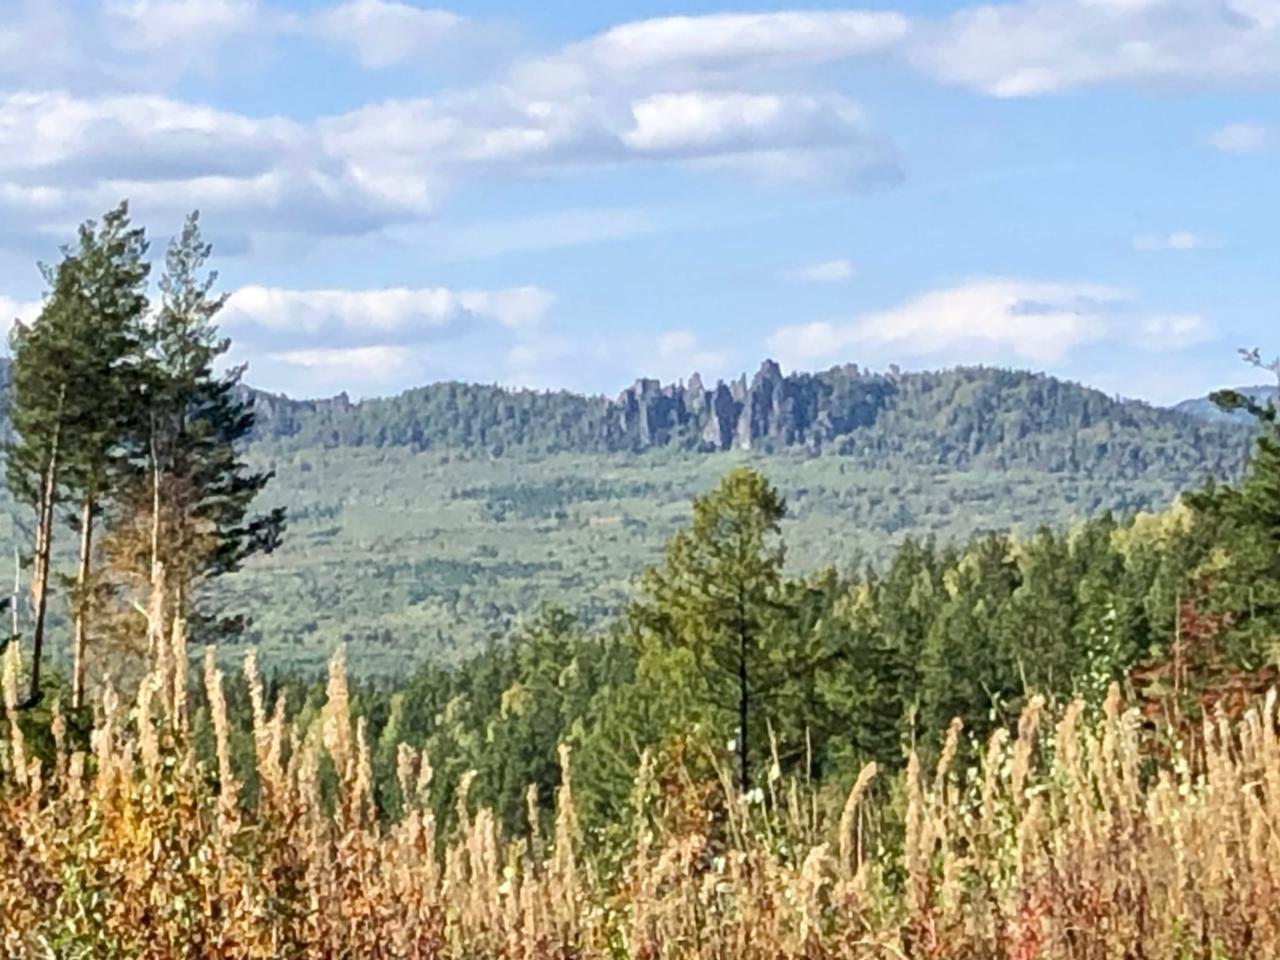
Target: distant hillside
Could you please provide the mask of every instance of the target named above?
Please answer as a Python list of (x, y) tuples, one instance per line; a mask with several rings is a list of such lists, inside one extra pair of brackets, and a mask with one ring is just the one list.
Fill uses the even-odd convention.
[(754, 377), (723, 384), (638, 382), (615, 399), (454, 383), (432, 384), (389, 399), (298, 401), (262, 396), (260, 435), (250, 455), (278, 473), (268, 499), (290, 509), (290, 532), (280, 553), (256, 562), (224, 587), (226, 599), (254, 611), (255, 641), (272, 649), (272, 659), (318, 667), (336, 644), (346, 642), (357, 670), (386, 674), (425, 656), (453, 658), (474, 650), (544, 603), (558, 603), (592, 621), (617, 608), (636, 575), (687, 517), (690, 498), (708, 489), (735, 463), (748, 462), (765, 471), (787, 496), (789, 558), (798, 570), (881, 559), (908, 534), (956, 540), (983, 530), (1061, 526), (1108, 509), (1123, 513), (1166, 507), (1180, 490), (1239, 471), (1250, 443), (1250, 428), (1126, 400), (1040, 374), (979, 367), (924, 373), (875, 373), (848, 366), (819, 373), (785, 374), (767, 362)]
[[(1170, 409), (1111, 397), (1100, 391), (1039, 373), (986, 367), (965, 367), (933, 372), (873, 372), (851, 364), (816, 373), (783, 374), (777, 363), (766, 359), (755, 375), (708, 387), (695, 372), (688, 381), (671, 384), (642, 378), (614, 399), (562, 391), (539, 391), (455, 382), (434, 383), (390, 397), (354, 402), (345, 393), (322, 399), (296, 399), (246, 386), (258, 416), (255, 443), (278, 452), (341, 447), (401, 447), (417, 452), (432, 450), (486, 455), (635, 453), (663, 449), (707, 454), (732, 450), (776, 453), (790, 448), (883, 460), (1003, 469), (1016, 465), (1056, 471), (1103, 466), (1125, 473), (1154, 469), (1229, 474), (1239, 467), (1248, 444), (1247, 415), (1224, 415), (1207, 397), (1187, 400)], [(9, 360), (0, 357), (0, 421), (8, 398)], [(1240, 388), (1258, 400), (1277, 397), (1276, 387)]]
[[(733, 464), (747, 462), (763, 470), (787, 497), (789, 562), (796, 570), (879, 561), (908, 534), (954, 541), (984, 530), (1066, 525), (1108, 509), (1123, 513), (1165, 507), (1181, 491), (1207, 478), (1236, 476), (1251, 442), (1249, 426), (1112, 398), (1098, 391), (1036, 373), (983, 368), (916, 373), (864, 371), (854, 366), (786, 375), (767, 361), (754, 377), (708, 387), (695, 377), (674, 386), (642, 379), (615, 399), (454, 383), (428, 385), (391, 398), (354, 403), (345, 397), (303, 401), (252, 391), (261, 421), (249, 458), (277, 473), (263, 500), (289, 508), (289, 531), (281, 551), (256, 560), (217, 588), (227, 608), (253, 616), (251, 640), (275, 662), (319, 669), (338, 643), (348, 645), (353, 668), (364, 674), (395, 674), (426, 657), (453, 659), (474, 651), (547, 602), (562, 605), (592, 623), (618, 607), (636, 576), (687, 518), (690, 498), (709, 489)], [(7, 556), (18, 533), (12, 503), (0, 488), (0, 551)], [(74, 537), (64, 530), (59, 549), (73, 551)]]
[(353, 446), (470, 451), (496, 456), (512, 453), (616, 453), (668, 449), (707, 453), (731, 450), (777, 452), (787, 448), (962, 466), (1027, 464), (1048, 470), (1085, 469), (1106, 462), (1121, 471), (1156, 469), (1229, 471), (1238, 465), (1244, 435), (1225, 424), (1205, 424), (1202, 417), (1109, 397), (1098, 391), (1041, 374), (988, 368), (967, 368), (925, 373), (876, 373), (849, 364), (820, 373), (783, 374), (777, 364), (767, 360), (753, 378), (706, 386), (697, 374), (677, 385), (642, 378), (614, 400), (562, 392), (541, 392), (456, 383), (436, 383), (392, 397), (353, 404), (344, 396), (325, 401), (294, 401), (260, 394), (261, 437), (286, 449)]
[[(1223, 411), (1207, 397), (1184, 400), (1172, 408), (1176, 411), (1207, 420), (1218, 422), (1233, 421), (1241, 423), (1248, 423), (1250, 418), (1248, 413), (1242, 410), (1230, 415)], [(1280, 389), (1274, 386), (1258, 385), (1234, 388), (1258, 402), (1280, 400)]]

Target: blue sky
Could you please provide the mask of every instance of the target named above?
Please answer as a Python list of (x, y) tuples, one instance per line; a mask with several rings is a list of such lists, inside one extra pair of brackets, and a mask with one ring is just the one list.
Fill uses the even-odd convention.
[(1280, 0), (1017, 0), (989, 5), (937, 0), (871, 5), (478, 0), (451, 9), (389, 0), (0, 0), (0, 312), (12, 318), (39, 310), (38, 260), (51, 260), (79, 223), (127, 196), (160, 248), (190, 208), (199, 208), (230, 300), (222, 320), (255, 384), (296, 394), (384, 394), (445, 377), (615, 393), (638, 375), (730, 377), (772, 355), (793, 370), (843, 363), (918, 368), (980, 362), (1044, 369), (1126, 395), (1166, 402), (1253, 377), (1236, 359), (1237, 346), (1279, 352)]

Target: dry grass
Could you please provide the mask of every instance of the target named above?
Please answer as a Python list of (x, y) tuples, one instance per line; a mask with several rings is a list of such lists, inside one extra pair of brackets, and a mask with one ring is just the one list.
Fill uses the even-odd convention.
[[(865, 770), (846, 801), (823, 817), (800, 786), (771, 776), (764, 800), (738, 797), (728, 782), (679, 791), (653, 789), (658, 771), (641, 770), (632, 849), (618, 877), (597, 878), (578, 830), (567, 753), (553, 829), (503, 837), (489, 811), (469, 805), (465, 783), (457, 798), (460, 825), (442, 838), (429, 811), (431, 763), (408, 746), (400, 748), (398, 770), (406, 813), (390, 826), (375, 819), (364, 725), (349, 719), (343, 662), (334, 660), (325, 715), (309, 729), (290, 729), (282, 704), (265, 704), (253, 659), (244, 665), (251, 689), (259, 803), (246, 810), (229, 761), (220, 673), (210, 656), (204, 672), (217, 746), (208, 771), (193, 754), (172, 655), (144, 683), (128, 711), (109, 690), (101, 702), (90, 752), (76, 752), (60, 741), (54, 764), (31, 761), (17, 724), (7, 722), (0, 748), (0, 954), (8, 958), (438, 957), (493, 958), (635, 957), (640, 958), (1262, 958), (1280, 955), (1280, 758), (1275, 695), (1254, 706), (1237, 727), (1216, 721), (1206, 732), (1203, 765), (1155, 766), (1141, 754), (1139, 720), (1112, 695), (1101, 715), (1088, 723), (1079, 703), (1056, 715), (1037, 702), (1026, 711), (1016, 735), (996, 734), (971, 770), (954, 769), (966, 751), (957, 725), (929, 774), (914, 756), (898, 789), (900, 831), (870, 829), (883, 818), (865, 808), (875, 770)], [(11, 649), (2, 686), (9, 718), (16, 700), (18, 663)]]

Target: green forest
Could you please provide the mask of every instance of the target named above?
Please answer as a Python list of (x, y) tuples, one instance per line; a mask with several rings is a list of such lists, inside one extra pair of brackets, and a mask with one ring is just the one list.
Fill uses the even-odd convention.
[[(819, 373), (787, 373), (766, 361), (752, 378), (706, 386), (696, 374), (675, 385), (642, 379), (613, 399), (455, 383), (432, 384), (391, 398), (294, 400), (253, 390), (251, 369), (223, 377), (217, 365), (227, 346), (214, 329), (223, 300), (205, 263), (211, 255), (194, 222), (153, 278), (144, 235), (123, 208), (84, 230), (62, 264), (49, 272), (44, 328), (62, 315), (58, 286), (76, 263), (123, 299), (116, 314), (64, 321), (64, 337), (111, 343), (121, 375), (115, 417), (130, 417), (114, 450), (109, 426), (91, 426), (101, 484), (145, 485), (151, 411), (127, 377), (191, 378), (182, 365), (195, 364), (223, 408), (213, 434), (233, 441), (241, 476), (260, 478), (235, 494), (225, 530), (252, 497), (261, 523), (246, 529), (233, 576), (198, 576), (201, 635), (226, 647), (255, 646), (280, 668), (317, 673), (337, 646), (345, 645), (353, 674), (369, 678), (403, 677), (406, 664), (456, 664), (532, 625), (546, 604), (567, 611), (589, 633), (604, 629), (624, 608), (641, 573), (684, 524), (689, 504), (737, 466), (759, 470), (784, 495), (788, 575), (811, 575), (831, 567), (848, 577), (870, 564), (882, 572), (909, 538), (954, 549), (987, 532), (1032, 537), (1042, 527), (1064, 532), (1108, 512), (1123, 520), (1168, 508), (1183, 490), (1240, 477), (1254, 432), (1247, 414), (1211, 415), (1202, 404), (1167, 410), (1030, 372), (974, 367), (935, 372), (873, 371), (850, 364)], [(73, 474), (56, 483), (60, 534), (52, 538), (46, 618), (58, 626), (74, 623), (75, 593), (59, 577), (77, 578), (82, 513), (89, 508), (90, 547), (99, 516), (116, 529), (100, 547), (111, 553), (126, 516)], [(39, 463), (0, 498), (0, 551), (25, 558), (25, 577), (35, 572)], [(17, 419), (27, 407), (20, 341), (1, 373), (9, 437), (30, 446)], [(104, 599), (127, 617), (149, 580), (150, 556), (134, 554), (126, 601)], [(31, 347), (34, 369), (62, 362), (37, 337)], [(133, 492), (129, 523), (145, 526), (145, 491)], [(49, 651), (55, 661), (70, 665), (73, 651), (59, 643)], [(96, 417), (105, 416), (100, 396), (85, 396)], [(143, 322), (157, 308), (170, 328)], [(289, 536), (272, 533), (287, 513)], [(61, 419), (78, 424), (81, 413), (69, 409)]]
[[(124, 205), (85, 227), (53, 268), (42, 316), (14, 330), (9, 375), (8, 484), (26, 591), (12, 600), (16, 636), (32, 636), (28, 708), (67, 688), (73, 710), (108, 676), (125, 683), (179, 625), (196, 642), (257, 649), (298, 717), (324, 702), (323, 665), (338, 648), (363, 682), (356, 695), (372, 740), (377, 798), (394, 810), (397, 746), (405, 741), (442, 759), (435, 773), (447, 798), (462, 780), (512, 826), (524, 815), (527, 785), (548, 805), (559, 785), (561, 744), (580, 751), (584, 811), (603, 829), (619, 820), (641, 755), (677, 751), (685, 763), (732, 765), (743, 794), (782, 772), (838, 783), (871, 761), (890, 769), (918, 743), (936, 743), (956, 717), (976, 739), (1013, 722), (1035, 693), (1099, 702), (1114, 681), (1130, 683), (1135, 696), (1194, 714), (1202, 687), (1262, 683), (1273, 668), (1280, 599), (1280, 458), (1275, 407), (1255, 391), (1221, 393), (1217, 420), (1126, 402), (1040, 375), (975, 368), (933, 374), (869, 373), (853, 367), (785, 378), (773, 363), (729, 387), (641, 382), (617, 401), (446, 384), (380, 402), (293, 402), (256, 393), (218, 362), (229, 346), (215, 326), (223, 302), (195, 214), (167, 251), (153, 304), (147, 241)], [(736, 404), (725, 450), (704, 441), (726, 410)]]
[[(937, 764), (942, 811), (952, 811), (945, 771), (994, 757), (1045, 708), (1114, 725), (1123, 696), (1146, 758), (1196, 764), (1214, 755), (1214, 724), (1239, 718), (1280, 676), (1280, 413), (1267, 391), (1222, 391), (1211, 398), (1221, 417), (1157, 409), (1035, 374), (976, 368), (926, 374), (870, 373), (852, 367), (789, 377), (768, 362), (751, 383), (662, 387), (645, 380), (616, 400), (440, 384), (387, 401), (292, 402), (248, 389), (216, 324), (224, 302), (196, 214), (190, 217), (152, 278), (148, 241), (124, 204), (85, 226), (52, 268), (41, 316), (14, 329), (7, 381), (6, 475), (18, 571), (4, 671), (7, 775), (21, 792), (90, 749), (107, 778), (118, 697), (135, 698), (145, 808), (164, 818), (216, 792), (218, 838), (242, 817), (280, 807), (285, 773), (316, 793), (316, 810), (375, 844), (379, 827), (426, 815), (433, 831), (474, 839), (473, 807), (500, 836), (528, 836), (536, 865), (544, 827), (590, 851), (591, 891), (621, 882), (657, 803), (675, 840), (737, 829), (733, 804), (761, 811), (772, 865), (792, 857), (772, 818), (785, 816), (817, 852), (816, 824), (873, 797), (880, 853), (914, 849), (912, 790), (922, 765)], [(163, 746), (182, 788), (153, 794)], [(1249, 366), (1280, 377), (1280, 362), (1249, 351)], [(218, 666), (248, 654), (245, 671), (223, 680)], [(153, 704), (170, 725), (157, 741)], [(192, 645), (206, 648), (203, 684)]]
[[(273, 552), (248, 556), (237, 574), (208, 581), (203, 602), (224, 617), (248, 616), (240, 630), (222, 634), (220, 643), (257, 646), (277, 665), (318, 672), (337, 645), (346, 644), (351, 671), (364, 677), (402, 677), (406, 663), (457, 663), (534, 620), (543, 604), (554, 604), (594, 631), (620, 612), (638, 577), (686, 520), (689, 504), (737, 465), (759, 470), (784, 494), (788, 573), (883, 567), (908, 537), (954, 546), (987, 531), (1031, 536), (1042, 526), (1063, 531), (1108, 511), (1120, 518), (1167, 509), (1182, 490), (1239, 477), (1253, 434), (1247, 422), (1150, 407), (1036, 373), (965, 367), (936, 373), (872, 372), (850, 367), (784, 377), (767, 363), (753, 381), (741, 380), (721, 393), (732, 429), (726, 449), (700, 441), (711, 415), (692, 398), (721, 392), (689, 383), (662, 389), (644, 381), (616, 400), (441, 383), (386, 400), (289, 401), (237, 386), (257, 417), (240, 447), (253, 472), (276, 476), (258, 495), (260, 510), (285, 509), (290, 532)], [(11, 498), (0, 515), (0, 548), (30, 550), (26, 515)], [(75, 532), (52, 545), (66, 569), (75, 566)], [(51, 598), (50, 616), (60, 623), (70, 615), (64, 594)]]

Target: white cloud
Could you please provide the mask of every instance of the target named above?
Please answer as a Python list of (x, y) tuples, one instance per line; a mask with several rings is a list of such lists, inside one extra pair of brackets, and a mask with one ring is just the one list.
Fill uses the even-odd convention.
[(1059, 360), (1075, 347), (1107, 336), (1110, 318), (1128, 299), (1120, 290), (1092, 284), (1037, 283), (1010, 279), (981, 279), (922, 295), (897, 308), (863, 316), (848, 322), (820, 322), (782, 327), (768, 338), (768, 348), (788, 365), (804, 366), (837, 356), (853, 348), (887, 351), (902, 357), (925, 357), (958, 351), (978, 357), (1006, 355), (1040, 364)]
[(692, 92), (654, 94), (631, 103), (632, 126), (620, 134), (621, 143), (640, 154), (676, 156), (724, 154), (794, 145), (810, 147), (836, 146), (864, 137), (865, 128), (861, 109), (842, 98), (795, 95)]
[(1219, 248), (1221, 244), (1193, 231), (1185, 230), (1179, 230), (1168, 233), (1153, 233), (1137, 235), (1133, 240), (1133, 248), (1140, 252), (1178, 251), (1188, 251)]
[(477, 23), (447, 10), (425, 8), (395, 0), (346, 0), (300, 12), (281, 0), (97, 0), (86, 4), (66, 0), (23, 0), (0, 7), (0, 71), (79, 91), (154, 89), (172, 85), (190, 72), (214, 73), (233, 65), (237, 73), (264, 63), (282, 39), (317, 39), (349, 49), (364, 67), (386, 67), (426, 53), (440, 59), (464, 62), (504, 32), (500, 27)]
[(318, 348), (279, 352), (271, 354), (271, 358), (285, 364), (311, 370), (339, 371), (342, 375), (363, 380), (382, 378), (392, 380), (402, 373), (409, 360), (410, 352), (408, 348), (397, 346), (374, 345), (354, 348)]
[(206, 52), (237, 35), (268, 26), (263, 20), (271, 15), (255, 0), (109, 0), (102, 7), (108, 37), (114, 46), (124, 50), (163, 52), (166, 56), (189, 55), (194, 46)]
[(27, 84), (54, 82), (82, 68), (82, 53), (74, 38), (76, 18), (73, 12), (53, 0), (26, 0), (0, 7), (0, 76), (10, 74)]
[[(530, 100), (511, 89), (486, 87), (435, 98), (385, 102), (307, 124), (280, 117), (252, 117), (156, 95), (75, 96), (59, 92), (0, 94), (0, 213), (14, 230), (65, 235), (75, 223), (128, 196), (143, 220), (173, 220), (197, 205), (229, 233), (279, 232), (323, 236), (363, 233), (427, 220), (447, 190), (485, 177), (542, 175), (630, 163), (679, 163), (755, 177), (827, 180), (854, 186), (894, 170), (892, 151), (869, 132), (858, 108), (839, 96), (691, 91), (618, 100), (593, 94), (561, 101)], [(616, 233), (617, 227), (597, 220), (586, 233)]]
[[(213, 73), (233, 61), (237, 71), (244, 72), (275, 36), (291, 28), (292, 15), (256, 0), (10, 0), (0, 3), (0, 75), (10, 74), (29, 89), (44, 87), (83, 92), (154, 90), (178, 83), (189, 72)], [(225, 55), (234, 46), (234, 59)]]
[(493, 291), (455, 291), (444, 288), (392, 288), (368, 290), (345, 290), (335, 289), (301, 290), (248, 286), (233, 292), (221, 317), (228, 328), (262, 333), (342, 338), (397, 335), (409, 341), (437, 336), (439, 332), (490, 320), (513, 330), (539, 323), (554, 302), (554, 295), (535, 286)]
[(419, 120), (439, 122), (441, 112), (459, 117), (452, 131), (469, 142), (473, 162), (489, 163), (507, 157), (540, 167), (664, 160), (766, 180), (814, 180), (848, 188), (897, 179), (897, 156), (889, 145), (871, 132), (860, 108), (847, 98), (795, 81), (791, 71), (890, 47), (908, 33), (908, 19), (896, 13), (837, 10), (665, 17), (621, 24), (545, 57), (517, 64), (503, 82), (461, 106), (437, 101), (435, 116)]
[(319, 13), (314, 28), (329, 40), (352, 47), (365, 67), (387, 67), (440, 48), (443, 44), (455, 40), (467, 21), (456, 13), (440, 9), (429, 9), (390, 0), (348, 0)]
[(810, 283), (829, 283), (846, 281), (854, 278), (855, 268), (851, 261), (844, 259), (832, 259), (785, 270), (782, 274), (782, 278), (788, 281)]
[(312, 347), (243, 353), (237, 343), (235, 360), (250, 362), (249, 378), (255, 387), (302, 397), (330, 396), (341, 391), (359, 397), (387, 395), (426, 381), (432, 369), (430, 354), (420, 346), (378, 344), (348, 347)]
[(697, 334), (689, 330), (674, 330), (661, 333), (656, 342), (656, 356), (646, 360), (647, 368), (639, 372), (646, 376), (658, 375), (661, 379), (673, 379), (696, 371), (711, 375), (723, 373), (727, 365), (727, 357), (722, 351), (704, 348)]
[(280, 118), (258, 119), (153, 95), (124, 95), (82, 99), (60, 92), (0, 93), (0, 173), (30, 185), (43, 178), (56, 178), (63, 187), (107, 181), (129, 173), (167, 182), (198, 174), (236, 175), (262, 172), (283, 155), (306, 148), (307, 133), (300, 124)]
[[(108, 78), (114, 85), (172, 83), (185, 69), (216, 66), (216, 54), (235, 42), (237, 68), (243, 68), (246, 45), (268, 46), (279, 37), (316, 37), (351, 50), (363, 66), (379, 69), (430, 55), (433, 62), (462, 58), (506, 43), (508, 28), (497, 21), (477, 21), (448, 9), (400, 0), (344, 0), (303, 10), (279, 0), (98, 0), (90, 5), (66, 0), (11, 0), (0, 12), (7, 22), (0, 31), (1, 71), (59, 79), (87, 89)], [(591, 73), (633, 74), (679, 71), (686, 76), (700, 72), (816, 65), (884, 49), (901, 40), (911, 27), (908, 19), (896, 12), (852, 10), (796, 10), (759, 14), (719, 14), (657, 18), (623, 23), (548, 56), (524, 63), (516, 86), (534, 77), (555, 84)]]
[(910, 25), (906, 17), (893, 12), (795, 10), (756, 14), (731, 13), (657, 18), (620, 24), (587, 41), (570, 47), (565, 58), (584, 61), (596, 67), (620, 72), (685, 67), (704, 69), (746, 66), (753, 69), (782, 64), (817, 64), (856, 56), (890, 46), (906, 35)]
[[(554, 301), (554, 295), (536, 286), (494, 290), (455, 290), (442, 287), (353, 290), (339, 289), (287, 289), (248, 285), (233, 292), (219, 320), (233, 338), (236, 361), (251, 361), (250, 380), (256, 385), (306, 396), (347, 388), (358, 394), (380, 394), (421, 384), (429, 379), (452, 378), (506, 382), (521, 363), (554, 360), (564, 354), (551, 349), (563, 339), (541, 325)], [(571, 341), (565, 341), (569, 350), (578, 349)]]
[(665, 358), (684, 355), (693, 350), (697, 342), (697, 336), (690, 331), (684, 330), (663, 333), (658, 340), (659, 355)]
[(261, 0), (110, 0), (93, 14), (65, 16), (61, 0), (33, 0), (13, 28), (0, 27), (0, 71), (39, 48), (52, 71), (62, 37), (74, 83), (0, 95), (0, 214), (15, 233), (62, 234), (127, 194), (143, 218), (172, 219), (195, 205), (233, 234), (290, 233), (319, 237), (369, 232), (426, 221), (449, 191), (489, 178), (539, 176), (641, 163), (668, 164), (771, 181), (807, 181), (852, 189), (897, 179), (897, 153), (869, 127), (859, 105), (838, 94), (809, 90), (780, 68), (817, 64), (891, 45), (907, 31), (906, 20), (897, 14), (840, 11), (666, 18), (624, 24), (545, 58), (517, 66), (491, 83), (445, 90), (437, 95), (367, 104), (343, 114), (304, 120), (251, 116), (157, 94), (120, 92), (140, 86), (155, 92), (193, 67), (226, 62), (225, 51), (234, 47), (239, 69), (247, 52), (286, 34), (294, 39), (322, 37), (351, 46), (365, 65), (390, 65), (436, 47), (456, 59), (483, 42), (487, 24), (397, 0), (349, 0), (300, 14)]
[(143, 222), (174, 221), (197, 205), (226, 231), (294, 232), (321, 235), (366, 232), (394, 222), (422, 219), (433, 207), (435, 194), (428, 171), (390, 176), (363, 169), (355, 160), (329, 150), (314, 128), (280, 117), (255, 118), (154, 95), (120, 95), (85, 99), (60, 92), (0, 94), (0, 213), (11, 231), (35, 236), (55, 232), (64, 238), (77, 223), (128, 196)]
[(489, 292), (464, 292), (460, 296), (463, 307), (477, 315), (491, 315), (506, 327), (519, 329), (537, 325), (554, 305), (556, 299), (554, 294), (533, 285), (514, 289)]
[(14, 320), (30, 322), (38, 316), (43, 306), (42, 300), (20, 300), (0, 294), (0, 330), (8, 331)]
[(968, 7), (920, 32), (910, 54), (914, 61), (939, 79), (1000, 97), (1034, 96), (1109, 82), (1215, 85), (1242, 85), (1280, 82), (1280, 7), (1271, 0), (1025, 0)]
[(868, 357), (883, 362), (913, 358), (931, 358), (936, 362), (969, 362), (1030, 363), (1040, 366), (1062, 363), (1079, 347), (1104, 342), (1128, 344), (1150, 350), (1177, 350), (1215, 338), (1216, 332), (1209, 320), (1194, 314), (1146, 314), (1128, 291), (1090, 283), (1045, 283), (1006, 278), (982, 278), (920, 295), (893, 309), (863, 315), (847, 321), (826, 321), (781, 327), (767, 339), (768, 349), (787, 366), (804, 367), (835, 359)]
[(1198, 315), (1186, 314), (1144, 317), (1140, 320), (1132, 340), (1144, 349), (1153, 350), (1176, 350), (1214, 339), (1218, 332), (1207, 319)]
[(896, 163), (892, 150), (869, 131), (859, 108), (838, 96), (691, 90), (627, 97), (608, 90), (552, 99), (532, 98), (511, 87), (485, 87), (459, 94), (371, 105), (321, 122), (320, 131), (328, 150), (374, 178), (388, 182), (420, 176), (424, 166), (449, 179), (466, 179), (498, 173), (523, 175), (574, 171), (586, 166), (612, 166), (635, 162), (743, 163), (743, 171), (758, 175), (770, 169), (756, 161), (782, 152), (800, 160), (772, 170), (777, 176), (805, 176), (818, 172), (804, 161), (821, 157), (821, 169), (851, 185), (870, 175), (880, 176)]
[(1231, 154), (1245, 154), (1261, 152), (1272, 146), (1276, 141), (1275, 131), (1268, 127), (1259, 124), (1245, 123), (1234, 123), (1219, 128), (1211, 132), (1207, 138), (1207, 143), (1218, 151)]

